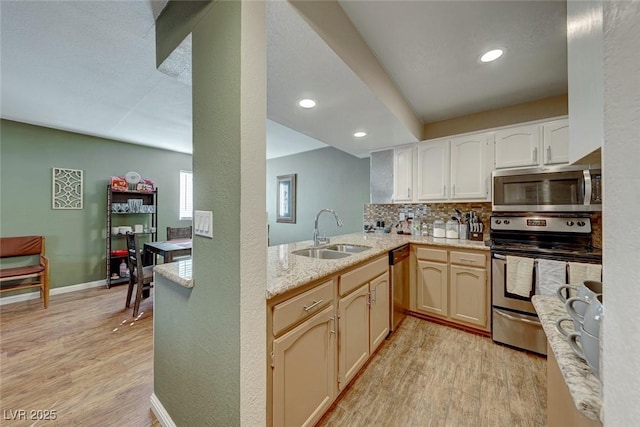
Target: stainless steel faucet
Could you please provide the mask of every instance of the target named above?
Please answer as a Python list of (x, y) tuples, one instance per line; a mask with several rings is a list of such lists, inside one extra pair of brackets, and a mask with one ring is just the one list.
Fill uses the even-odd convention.
[(335, 211), (331, 209), (322, 209), (315, 215), (315, 221), (313, 233), (313, 247), (316, 247), (322, 244), (326, 244), (330, 243), (330, 239), (327, 237), (320, 237), (319, 233), (318, 224), (319, 216), (324, 212), (332, 213), (336, 219), (336, 223), (338, 227), (342, 227), (343, 223)]

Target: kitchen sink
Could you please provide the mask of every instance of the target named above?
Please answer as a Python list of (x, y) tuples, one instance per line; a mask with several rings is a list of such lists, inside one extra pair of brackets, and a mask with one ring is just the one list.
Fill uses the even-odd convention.
[(310, 248), (306, 249), (298, 250), (292, 252), (293, 254), (312, 258), (321, 259), (338, 259), (346, 257), (351, 256), (351, 253), (338, 251), (325, 248)]
[(347, 244), (331, 244), (333, 245), (326, 246), (325, 249), (333, 250), (342, 252), (353, 253), (357, 253), (362, 252), (366, 250), (371, 249), (371, 247), (367, 246)]

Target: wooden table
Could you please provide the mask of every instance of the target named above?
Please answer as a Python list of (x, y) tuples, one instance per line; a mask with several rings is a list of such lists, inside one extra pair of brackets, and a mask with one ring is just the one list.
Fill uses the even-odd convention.
[(192, 247), (192, 239), (173, 239), (175, 240), (150, 242), (144, 244), (144, 251), (155, 255), (161, 255), (163, 258), (165, 263), (171, 263), (174, 257), (191, 255)]

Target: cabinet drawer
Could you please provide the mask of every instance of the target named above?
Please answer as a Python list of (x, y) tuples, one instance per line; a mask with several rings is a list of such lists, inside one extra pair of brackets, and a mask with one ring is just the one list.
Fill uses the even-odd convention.
[(339, 291), (340, 296), (344, 296), (362, 285), (388, 271), (388, 261), (387, 256), (383, 256), (383, 257), (355, 269), (340, 276)]
[(281, 332), (293, 324), (317, 312), (333, 300), (333, 280), (330, 280), (304, 293), (294, 297), (275, 306), (273, 313), (273, 333), (275, 337)]
[(418, 259), (429, 260), (443, 262), (447, 262), (447, 249), (437, 249), (425, 247), (416, 247), (416, 254)]
[(455, 251), (450, 251), (450, 263), (471, 266), (481, 268), (486, 267), (486, 254), (478, 253), (461, 252)]

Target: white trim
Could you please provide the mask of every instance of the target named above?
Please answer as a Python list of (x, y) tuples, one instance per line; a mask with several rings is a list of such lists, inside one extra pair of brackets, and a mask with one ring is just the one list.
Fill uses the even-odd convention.
[[(107, 285), (104, 279), (96, 281), (83, 283), (55, 288), (50, 288), (50, 296), (72, 292), (87, 289), (94, 288)], [(36, 291), (10, 296), (0, 298), (0, 306), (17, 302), (25, 301), (33, 299), (40, 299), (39, 290)]]
[(151, 407), (152, 411), (160, 423), (164, 427), (177, 427), (155, 393), (152, 393), (150, 399)]

